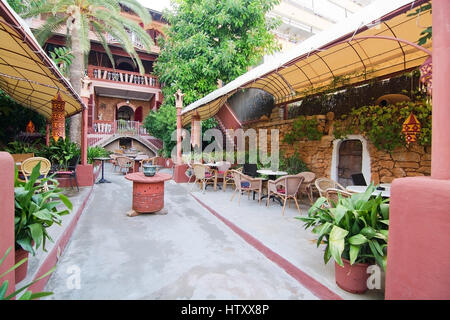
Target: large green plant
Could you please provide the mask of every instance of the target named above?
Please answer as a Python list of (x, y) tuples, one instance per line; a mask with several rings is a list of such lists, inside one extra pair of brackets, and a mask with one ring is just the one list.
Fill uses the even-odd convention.
[(13, 141), (9, 143), (8, 144), (5, 150), (6, 151), (12, 154), (32, 153), (36, 154), (40, 151), (37, 147), (37, 143), (32, 143), (20, 141)]
[[(32, 285), (42, 279), (46, 277), (54, 271), (56, 267), (55, 266), (48, 271), (48, 272), (41, 276), (36, 279), (30, 283), (15, 291), (9, 295), (6, 295), (9, 285), (9, 280), (4, 280), (0, 286), (0, 300), (10, 300), (15, 298), (22, 292), (26, 291), (18, 298), (18, 300), (30, 300), (37, 299), (54, 294), (51, 292), (42, 292), (32, 293), (31, 291), (25, 290)], [(1, 279), (27, 261), (28, 258), (24, 258), (2, 274), (0, 274), (0, 279)], [(12, 247), (7, 249), (4, 255), (0, 260), (0, 267), (11, 251)]]
[(87, 152), (87, 160), (89, 164), (92, 164), (94, 160), (93, 161), (94, 158), (103, 157), (108, 157), (112, 152), (109, 151), (102, 147), (98, 146), (93, 146), (95, 147), (88, 147)]
[(343, 266), (342, 258), (349, 260), (351, 264), (360, 262), (367, 263), (373, 263), (375, 262), (385, 270), (386, 269), (388, 232), (389, 218), (389, 204), (379, 196), (375, 197), (371, 194), (376, 190), (372, 183), (364, 193), (353, 194), (350, 198), (344, 198), (340, 196), (338, 202), (331, 207), (327, 205), (327, 200), (323, 197), (319, 198), (309, 210), (307, 217), (296, 217), (305, 223), (305, 229), (312, 228), (312, 232), (318, 235), (317, 246), (323, 243), (327, 246), (324, 253), (324, 259), (325, 265), (332, 257), (339, 265)]
[[(34, 254), (33, 242), (36, 249), (42, 244), (43, 251), (46, 251), (45, 246), (47, 239), (52, 240), (46, 229), (55, 223), (61, 225), (61, 216), (68, 214), (72, 208), (72, 204), (69, 199), (65, 196), (57, 186), (58, 182), (50, 177), (40, 179), (40, 162), (33, 169), (27, 183), (18, 179), (18, 170), (15, 171), (15, 186), (14, 190), (15, 200), (15, 236), (16, 246)], [(60, 208), (63, 204), (65, 209)], [(53, 200), (58, 198), (58, 202)]]
[(71, 49), (69, 49), (65, 47), (56, 47), (53, 51), (49, 52), (52, 59), (58, 67), (62, 74), (67, 78), (70, 74), (70, 66), (74, 57), (70, 50)]
[(68, 138), (64, 139), (60, 138), (56, 142), (51, 138), (49, 146), (43, 146), (41, 150), (37, 154), (50, 160), (52, 164), (57, 165), (60, 169), (64, 169), (68, 167), (70, 161), (74, 158), (80, 155), (81, 151), (79, 147), (76, 143), (71, 142)]

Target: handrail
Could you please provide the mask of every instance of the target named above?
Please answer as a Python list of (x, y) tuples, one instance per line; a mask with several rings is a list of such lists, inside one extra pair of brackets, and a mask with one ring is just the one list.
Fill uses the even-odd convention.
[(154, 87), (159, 88), (160, 86), (157, 77), (147, 74), (142, 75), (138, 72), (128, 71), (111, 68), (90, 65), (88, 68), (88, 74), (89, 78), (94, 79), (98, 79), (104, 81), (111, 81), (116, 82), (127, 83), (135, 85), (140, 85)]

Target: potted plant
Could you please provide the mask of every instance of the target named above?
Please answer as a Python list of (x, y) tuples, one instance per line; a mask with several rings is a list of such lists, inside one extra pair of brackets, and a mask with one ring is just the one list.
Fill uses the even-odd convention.
[(367, 272), (368, 266), (376, 263), (384, 270), (386, 270), (387, 248), (389, 217), (389, 204), (379, 194), (376, 198), (371, 194), (375, 191), (375, 187), (372, 183), (364, 193), (356, 193), (348, 198), (339, 197), (338, 201), (334, 207), (330, 207), (324, 197), (319, 198), (313, 206), (309, 209), (307, 217), (298, 217), (301, 221), (305, 222), (305, 229), (312, 228), (312, 232), (318, 235), (317, 246), (325, 244), (324, 259), (325, 265), (332, 257), (335, 262), (335, 275), (337, 285), (347, 291), (354, 293), (364, 293), (367, 289), (367, 280), (369, 276)]
[[(29, 253), (35, 254), (35, 249), (37, 249), (42, 245), (42, 249), (46, 251), (45, 246), (47, 239), (52, 241), (46, 229), (55, 223), (61, 225), (61, 216), (69, 213), (72, 208), (72, 204), (69, 199), (65, 196), (57, 186), (58, 182), (50, 177), (48, 178), (39, 179), (40, 175), (40, 163), (34, 167), (27, 183), (18, 180), (18, 173), (16, 168), (15, 177), (15, 186), (14, 190), (15, 198), (15, 235), (16, 263), (28, 257)], [(16, 269), (16, 284), (24, 279), (27, 272), (27, 261)], [(60, 209), (62, 203), (66, 208)], [(56, 197), (60, 201), (53, 201)], [(47, 183), (47, 192), (44, 186)]]
[[(9, 284), (8, 280), (3, 281), (0, 287), (0, 300), (10, 300), (16, 298), (19, 293), (26, 291), (19, 298), (18, 300), (32, 300), (41, 298), (53, 294), (52, 292), (41, 292), (33, 293), (27, 289), (35, 283), (51, 274), (56, 268), (55, 266), (48, 271), (48, 272), (41, 276), (36, 279), (30, 283), (15, 291), (9, 295), (6, 295), (7, 289), (8, 291)], [(25, 258), (15, 263), (15, 265), (0, 275), (0, 279), (4, 277), (9, 273), (15, 270), (25, 263), (27, 262), (27, 258)], [(13, 247), (9, 247), (2, 258), (0, 260), (0, 267), (5, 259), (6, 259), (12, 248)]]

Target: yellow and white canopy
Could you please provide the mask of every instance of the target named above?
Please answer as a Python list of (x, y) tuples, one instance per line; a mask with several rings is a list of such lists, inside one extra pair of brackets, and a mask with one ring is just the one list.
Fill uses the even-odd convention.
[(421, 5), (429, 1), (392, 0), (375, 2), (338, 24), (304, 41), (285, 54), (281, 55), (273, 62), (261, 65), (183, 109), (182, 120), (184, 126), (189, 123), (194, 112), (198, 114), (202, 120), (214, 116), (230, 96), (239, 90), (246, 88), (256, 88), (264, 90), (274, 97), (276, 106), (298, 100), (308, 95), (321, 92), (331, 87), (338, 89), (349, 85), (360, 84), (372, 79), (385, 77), (410, 70), (421, 65), (431, 54), (431, 42), (427, 42), (426, 47), (419, 47), (416, 43), (425, 27), (431, 26), (431, 16), (429, 12), (413, 16), (407, 16)]
[(10, 7), (5, 0), (1, 0), (0, 5), (0, 88), (13, 99), (23, 105), (32, 109), (41, 114), (48, 119), (51, 119), (52, 108), (51, 101), (59, 92), (62, 98), (65, 102), (65, 116), (68, 117), (81, 111), (84, 106), (81, 98), (74, 90), (66, 79), (61, 74), (54, 63), (46, 54), (40, 46), (29, 29), (21, 18)]

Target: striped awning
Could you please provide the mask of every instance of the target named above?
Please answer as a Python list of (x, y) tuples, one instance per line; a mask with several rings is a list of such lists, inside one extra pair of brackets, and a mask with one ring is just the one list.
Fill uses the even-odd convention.
[(65, 102), (65, 116), (68, 117), (80, 112), (84, 106), (81, 98), (74, 90), (66, 78), (64, 78), (53, 62), (46, 54), (36, 40), (30, 30), (25, 23), (10, 7), (5, 0), (1, 0), (0, 5), (0, 88), (13, 99), (24, 106), (32, 109), (41, 114), (49, 120), (51, 117), (52, 109), (51, 100), (59, 93)]
[(391, 1), (377, 1), (332, 28), (307, 39), (287, 53), (280, 56), (276, 61), (261, 65), (183, 109), (182, 114), (183, 126), (189, 124), (195, 111), (203, 121), (215, 115), (230, 96), (244, 88), (256, 88), (264, 90), (273, 96), (277, 106), (299, 100), (306, 96), (319, 93), (331, 89), (337, 89), (408, 71), (421, 65), (431, 54), (431, 42), (420, 48), (416, 43), (425, 26), (431, 26), (431, 16), (429, 12), (414, 16), (407, 16), (427, 1), (393, 0)]

